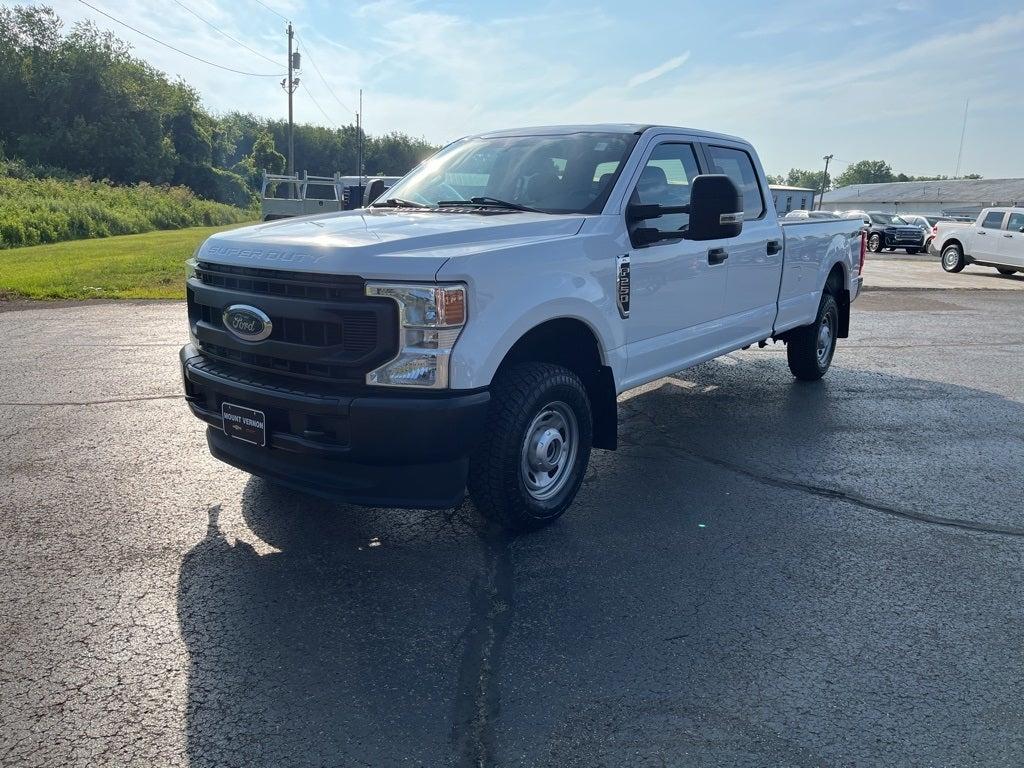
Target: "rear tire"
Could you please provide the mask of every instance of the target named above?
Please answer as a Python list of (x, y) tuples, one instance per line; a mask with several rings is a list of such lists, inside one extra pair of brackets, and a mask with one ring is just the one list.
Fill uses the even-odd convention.
[(868, 237), (867, 246), (869, 251), (873, 253), (880, 253), (883, 248), (883, 243), (881, 235), (878, 233), (871, 233)]
[(787, 360), (792, 374), (801, 381), (817, 381), (829, 370), (835, 349), (839, 324), (839, 307), (833, 295), (826, 292), (822, 298), (815, 323), (795, 329), (787, 340)]
[(943, 270), (949, 273), (957, 273), (963, 270), (965, 263), (964, 255), (961, 248), (958, 244), (954, 243), (948, 245), (943, 248), (941, 258), (941, 263)]
[(509, 530), (520, 531), (536, 529), (551, 523), (565, 512), (575, 498), (587, 468), (593, 437), (592, 413), (586, 390), (578, 376), (567, 368), (545, 363), (523, 363), (501, 372), (495, 380), (485, 434), (485, 442), (471, 458), (467, 485), (473, 502), (484, 517)]
[(1015, 274), (1018, 270), (1017, 269), (1002, 267), (996, 267), (998, 273), (1002, 275), (1007, 276)]

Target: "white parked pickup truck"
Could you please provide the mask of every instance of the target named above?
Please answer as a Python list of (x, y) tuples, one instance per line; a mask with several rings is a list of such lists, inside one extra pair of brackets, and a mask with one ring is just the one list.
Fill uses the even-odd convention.
[(425, 161), (367, 209), (269, 223), (215, 234), (196, 251), (186, 283), (191, 342), (180, 351), (187, 405), (208, 425), (208, 443), (214, 457), (280, 484), (363, 504), (404, 507), (458, 506), (468, 489), (480, 513), (511, 529), (545, 525), (567, 510), (583, 480), (591, 449), (617, 447), (617, 394), (754, 343), (785, 342), (790, 371), (800, 380), (818, 380), (830, 367), (837, 339), (848, 336), (851, 303), (861, 291), (865, 246), (859, 220), (778, 221), (760, 162), (750, 144), (735, 137), (681, 128), (637, 125), (598, 125), (509, 130), (460, 139)]
[(933, 238), (929, 247), (931, 254), (940, 254), (942, 267), (946, 272), (959, 273), (968, 263), (994, 267), (1000, 274), (1011, 275), (1019, 270), (1024, 270), (1024, 208), (987, 208), (982, 210), (975, 222), (938, 221), (933, 228)]

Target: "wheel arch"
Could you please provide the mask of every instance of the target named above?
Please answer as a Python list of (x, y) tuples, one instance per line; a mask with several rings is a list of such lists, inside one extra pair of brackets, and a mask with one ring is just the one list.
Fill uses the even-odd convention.
[(495, 374), (513, 365), (524, 362), (544, 362), (563, 366), (577, 374), (583, 383), (589, 397), (594, 421), (593, 442), (594, 447), (614, 450), (617, 446), (617, 410), (616, 387), (613, 369), (606, 361), (598, 336), (592, 327), (582, 319), (574, 317), (557, 317), (543, 321), (523, 333), (504, 355)]
[(851, 303), (848, 278), (848, 266), (840, 260), (833, 263), (825, 279), (824, 286), (824, 291), (834, 296), (839, 308), (839, 316), (837, 332), (837, 338), (848, 338), (850, 325), (850, 309)]

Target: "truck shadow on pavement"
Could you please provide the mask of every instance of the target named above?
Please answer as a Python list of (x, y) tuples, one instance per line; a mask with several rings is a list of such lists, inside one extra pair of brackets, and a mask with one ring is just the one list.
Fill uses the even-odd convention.
[[(259, 542), (232, 541), (222, 532), (221, 507), (210, 507), (207, 534), (183, 559), (177, 612), (189, 656), (187, 739), (191, 765), (559, 765), (671, 765), (683, 753), (700, 764), (780, 763), (805, 766), (846, 759), (884, 760), (928, 753), (956, 762), (955, 749), (974, 740), (974, 720), (996, 702), (1020, 710), (1019, 619), (1010, 615), (1020, 596), (1018, 577), (975, 594), (992, 572), (955, 533), (999, 538), (1017, 548), (1024, 526), (1008, 499), (1016, 493), (992, 482), (1020, 469), (1024, 454), (1021, 404), (978, 390), (839, 367), (817, 386), (787, 383), (784, 362), (769, 356), (702, 366), (622, 403), (620, 452), (596, 454), (578, 501), (562, 521), (539, 534), (513, 539), (481, 526), (471, 505), (449, 512), (365, 510), (313, 499), (251, 479), (244, 489), (241, 516)], [(960, 678), (932, 687), (926, 706), (915, 698), (917, 682), (945, 664), (959, 664)], [(961, 572), (955, 584), (933, 568), (936, 560)], [(978, 626), (1006, 627), (1006, 640), (992, 641)], [(984, 643), (986, 666), (964, 662)], [(958, 456), (958, 475), (947, 473), (950, 455)], [(983, 703), (962, 692), (981, 686)]]

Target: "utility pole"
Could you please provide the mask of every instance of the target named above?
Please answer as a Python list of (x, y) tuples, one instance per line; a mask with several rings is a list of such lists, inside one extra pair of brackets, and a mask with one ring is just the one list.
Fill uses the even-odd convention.
[[(299, 54), (293, 52), (293, 28), (290, 21), (287, 27), (288, 49), (287, 76), (281, 83), (288, 96), (288, 142), (287, 171), (289, 175), (294, 174), (294, 131), (293, 108), (293, 95), (299, 84), (299, 78), (294, 77), (294, 70), (300, 68)], [(288, 198), (292, 196), (291, 184), (288, 184)]]
[(358, 186), (363, 187), (363, 133), (362, 126), (363, 116), (362, 93), (362, 88), (359, 91), (359, 111), (357, 114), (357, 160)]
[(831, 160), (835, 156), (832, 154), (828, 154), (822, 158), (825, 162), (824, 174), (823, 176), (821, 192), (819, 196), (817, 209), (821, 210), (822, 198), (826, 190), (828, 183), (828, 167)]

